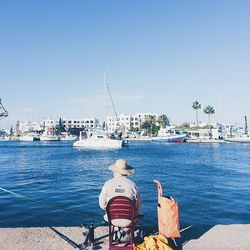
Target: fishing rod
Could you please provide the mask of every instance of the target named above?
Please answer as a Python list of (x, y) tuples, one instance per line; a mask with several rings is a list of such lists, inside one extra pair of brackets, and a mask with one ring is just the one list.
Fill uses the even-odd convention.
[(4, 192), (8, 193), (18, 198), (20, 198), (24, 200), (28, 200), (34, 203), (48, 207), (56, 209), (72, 215), (83, 217), (86, 217), (86, 214), (89, 217), (93, 217), (94, 214), (92, 213), (83, 213), (73, 210), (66, 209), (60, 206), (52, 204), (48, 202), (41, 200), (36, 199), (31, 197), (19, 194), (13, 191), (8, 190), (0, 187), (0, 190)]
[[(49, 203), (45, 201), (39, 200), (28, 196), (22, 195), (10, 190), (5, 189), (0, 187), (0, 190), (4, 192), (12, 195), (16, 197), (21, 199), (30, 201), (36, 204), (42, 205), (48, 207), (56, 209), (69, 214), (84, 217), (86, 217), (86, 215), (91, 218), (92, 216), (93, 218), (93, 213), (82, 213), (77, 211), (71, 210), (66, 209), (60, 206)], [(86, 228), (88, 231), (83, 233), (83, 234), (85, 237), (83, 244), (85, 246), (93, 245), (95, 241), (107, 236), (109, 235), (105, 235), (97, 239), (94, 239), (94, 229), (98, 227), (99, 226), (103, 226), (107, 224), (107, 223), (103, 221), (98, 221), (100, 222), (91, 222), (90, 224), (84, 223), (81, 224), (81, 226)]]
[[(10, 194), (16, 197), (21, 199), (30, 201), (36, 204), (42, 205), (48, 207), (59, 210), (66, 213), (77, 216), (86, 217), (86, 214), (89, 218), (93, 217), (93, 213), (82, 213), (77, 211), (66, 209), (60, 206), (52, 204), (48, 202), (41, 200), (36, 199), (28, 196), (19, 194), (13, 191), (0, 187), (0, 191)], [(108, 234), (107, 234), (95, 239), (94, 231), (96, 227), (102, 226), (106, 226), (108, 222), (100, 221), (99, 222), (83, 223), (79, 224), (83, 227), (87, 229), (88, 230), (82, 234), (86, 237), (85, 238), (82, 245), (83, 249), (87, 246), (93, 245), (98, 241), (110, 235)], [(141, 229), (148, 231), (154, 232), (154, 227), (150, 226), (145, 226)], [(140, 225), (136, 225), (139, 226), (140, 228)]]

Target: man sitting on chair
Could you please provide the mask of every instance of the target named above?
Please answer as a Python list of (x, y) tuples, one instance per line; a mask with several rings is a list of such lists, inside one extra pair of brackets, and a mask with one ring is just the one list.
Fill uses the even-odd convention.
[[(101, 191), (99, 198), (99, 204), (102, 209), (105, 210), (109, 200), (114, 197), (119, 196), (124, 196), (129, 198), (135, 201), (135, 210), (136, 208), (135, 215), (136, 213), (135, 223), (138, 222), (138, 218), (142, 216), (141, 211), (140, 213), (141, 201), (139, 191), (137, 187), (134, 182), (127, 178), (130, 175), (134, 174), (134, 169), (127, 165), (126, 161), (122, 159), (118, 159), (115, 163), (109, 167), (109, 170), (113, 171), (114, 176), (115, 177), (107, 181), (106, 181)], [(118, 227), (126, 227), (131, 222), (126, 219), (116, 219), (112, 220), (112, 224)], [(108, 221), (107, 214), (105, 214), (104, 217), (105, 221)]]

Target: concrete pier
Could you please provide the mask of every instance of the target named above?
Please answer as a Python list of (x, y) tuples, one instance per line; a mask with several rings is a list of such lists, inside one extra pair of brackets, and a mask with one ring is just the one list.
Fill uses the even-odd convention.
[[(0, 228), (0, 250), (11, 250), (15, 249), (22, 250), (29, 250), (33, 249), (40, 250), (59, 250), (63, 249), (66, 250), (79, 249), (84, 240), (85, 236), (83, 235), (86, 231), (86, 229), (79, 227), (39, 227), (35, 228)], [(242, 225), (236, 224), (234, 225), (197, 226), (192, 227), (182, 233), (182, 237), (178, 241), (179, 249), (190, 250), (222, 249), (229, 250), (227, 249), (236, 250), (250, 250), (250, 224)], [(95, 245), (87, 248), (88, 249), (108, 249), (108, 239), (107, 235), (108, 231), (108, 227), (99, 227), (95, 229), (95, 239), (98, 239)]]

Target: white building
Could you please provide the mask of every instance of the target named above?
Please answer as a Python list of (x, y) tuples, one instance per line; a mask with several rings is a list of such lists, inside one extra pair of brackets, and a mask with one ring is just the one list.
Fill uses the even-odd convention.
[(81, 119), (63, 119), (63, 125), (66, 130), (72, 128), (100, 128), (101, 126), (98, 119), (94, 118), (83, 118)]
[(41, 131), (43, 128), (43, 123), (41, 122), (24, 121), (23, 121), (17, 121), (16, 128), (16, 130), (22, 132), (22, 133), (32, 131)]
[(131, 116), (129, 115), (122, 114), (117, 117), (113, 117), (109, 116), (106, 118), (107, 130), (110, 133), (114, 132), (117, 129), (122, 129), (124, 131), (128, 131), (130, 128), (131, 120)]
[(158, 114), (154, 113), (138, 113), (134, 115), (128, 115), (122, 114), (116, 117), (114, 117), (108, 116), (106, 119), (107, 129), (109, 133), (111, 133), (118, 129), (127, 132), (132, 128), (140, 128), (142, 123), (148, 118), (151, 116), (155, 117), (157, 121), (158, 117)]
[(52, 118), (45, 118), (43, 121), (43, 125), (45, 129), (51, 128), (55, 128), (57, 124), (58, 124), (56, 119)]

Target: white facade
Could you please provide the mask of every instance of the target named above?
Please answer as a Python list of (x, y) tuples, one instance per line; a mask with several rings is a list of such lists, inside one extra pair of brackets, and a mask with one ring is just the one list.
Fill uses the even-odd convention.
[(101, 126), (101, 125), (98, 120), (99, 119), (93, 118), (83, 118), (81, 119), (63, 119), (63, 125), (65, 129), (74, 128), (100, 128)]
[(53, 118), (47, 118), (43, 120), (44, 127), (45, 129), (50, 128), (55, 128), (57, 124), (57, 120)]
[[(54, 130), (59, 123), (59, 119), (51, 118), (45, 118), (42, 122), (22, 121), (18, 121), (16, 126), (16, 130), (19, 131), (23, 133), (31, 131), (40, 131), (44, 129), (47, 130)], [(100, 128), (101, 126), (99, 122), (96, 118), (92, 118), (72, 119), (64, 119), (62, 118), (63, 125), (66, 130), (70, 128)]]
[(106, 118), (107, 128), (108, 132), (111, 133), (118, 129), (120, 129), (123, 131), (128, 132), (132, 127), (135, 128), (140, 128), (142, 123), (149, 117), (152, 116), (156, 118), (157, 121), (158, 117), (158, 114), (154, 113), (138, 113), (134, 115), (128, 115), (122, 114), (117, 117), (113, 117), (109, 116)]
[(130, 129), (131, 117), (130, 115), (129, 115), (122, 114), (117, 117), (113, 117), (109, 116), (106, 118), (107, 130), (110, 133), (114, 132), (117, 129), (121, 129), (125, 131), (128, 131)]
[(43, 123), (39, 122), (25, 121), (18, 121), (17, 123), (16, 130), (22, 132), (22, 133), (32, 131), (41, 131), (43, 128)]

